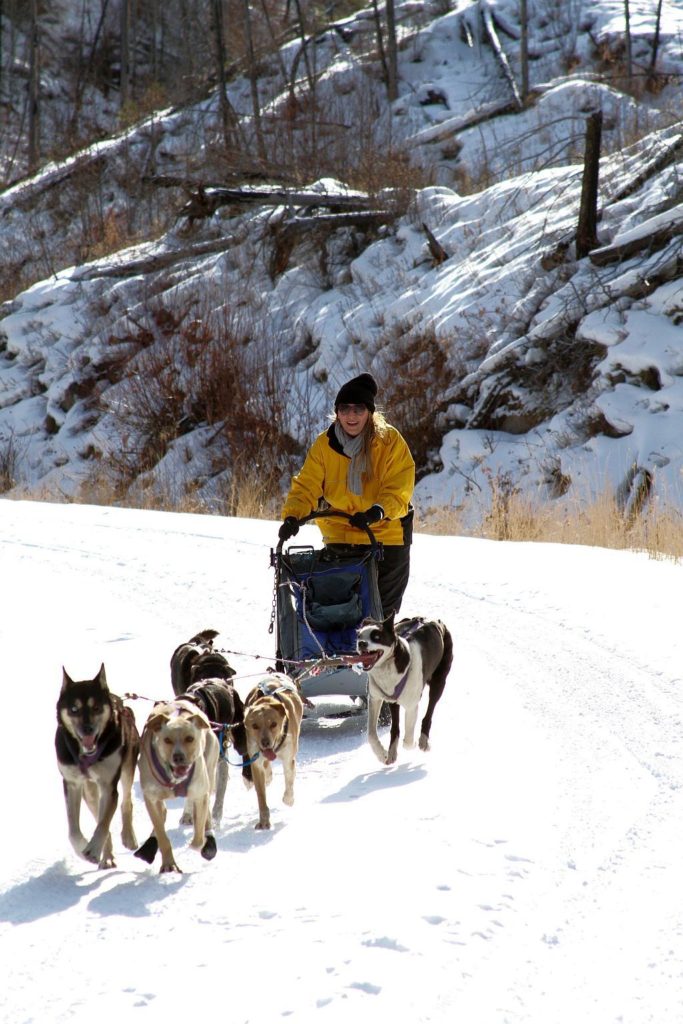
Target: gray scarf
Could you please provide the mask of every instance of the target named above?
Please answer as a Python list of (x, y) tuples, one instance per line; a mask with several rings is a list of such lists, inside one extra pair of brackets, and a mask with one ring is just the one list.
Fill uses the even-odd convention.
[(350, 437), (343, 429), (338, 419), (335, 423), (335, 435), (346, 456), (351, 459), (347, 476), (347, 483), (349, 491), (356, 495), (362, 495), (363, 491), (362, 476), (367, 468), (367, 461), (364, 442), (364, 432), (355, 437)]

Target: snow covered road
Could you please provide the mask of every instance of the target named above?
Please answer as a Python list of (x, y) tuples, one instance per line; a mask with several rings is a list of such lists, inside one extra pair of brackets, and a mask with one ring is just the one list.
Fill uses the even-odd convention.
[[(180, 801), (168, 813), (182, 876), (161, 876), (123, 850), (115, 833), (118, 869), (101, 874), (71, 854), (53, 745), (54, 713), (63, 664), (76, 679), (94, 675), (104, 660), (112, 689), (156, 698), (170, 695), (169, 658), (174, 646), (204, 626), (218, 627), (244, 691), (269, 662), (274, 642), (267, 632), (272, 592), (269, 549), (277, 533), (273, 523), (183, 515), (0, 501), (0, 566), (3, 582), (2, 634), (6, 701), (3, 881), (0, 890), (0, 962), (4, 963), (3, 1022), (86, 1021), (106, 1008), (147, 1024), (187, 1010), (225, 1013), (235, 1022), (372, 1019), (479, 1024), (662, 1023), (683, 1015), (683, 914), (679, 900), (683, 821), (682, 691), (680, 601), (683, 567), (627, 552), (417, 536), (404, 613), (442, 617), (455, 636), (456, 658), (444, 697), (434, 717), (432, 752), (400, 751), (396, 767), (381, 767), (365, 745), (362, 718), (313, 717), (304, 722), (294, 808), (282, 806), (282, 775), (277, 767), (270, 797), (274, 827), (270, 833), (255, 833), (256, 800), (232, 770), (216, 861), (204, 863), (187, 846), (187, 831), (178, 827)], [(135, 786), (138, 839), (149, 828), (140, 792)], [(134, 711), (142, 724), (149, 705), (139, 700)]]

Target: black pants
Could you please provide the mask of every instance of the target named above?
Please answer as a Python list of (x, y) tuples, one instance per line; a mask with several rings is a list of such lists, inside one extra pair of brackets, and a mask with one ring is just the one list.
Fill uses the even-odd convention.
[(393, 612), (397, 613), (400, 609), (404, 593), (409, 580), (410, 566), (410, 545), (383, 546), (383, 557), (378, 563), (378, 587), (385, 618)]

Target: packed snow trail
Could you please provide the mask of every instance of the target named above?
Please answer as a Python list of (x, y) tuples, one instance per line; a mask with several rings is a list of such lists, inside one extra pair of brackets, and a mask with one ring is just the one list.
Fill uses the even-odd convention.
[[(268, 552), (278, 533), (274, 523), (110, 509), (0, 502), (6, 724), (4, 760), (11, 777), (4, 800), (6, 830), (0, 898), (0, 941), (7, 970), (1, 1018), (8, 1022), (87, 1021), (101, 1005), (149, 1024), (190, 1008), (204, 1012), (229, 1007), (232, 1020), (251, 1024), (285, 1017), (321, 1022), (390, 1015), (397, 1021), (482, 1024), (662, 1023), (683, 1012), (683, 914), (677, 902), (683, 832), (679, 610), (683, 567), (631, 553), (417, 536), (404, 612), (443, 618), (456, 639), (453, 669), (434, 719), (431, 753), (400, 749), (396, 766), (381, 767), (365, 743), (363, 717), (309, 716), (303, 726), (294, 808), (282, 806), (283, 777), (278, 766), (269, 796), (274, 828), (256, 833), (256, 800), (232, 768), (216, 860), (208, 864), (188, 849), (188, 832), (178, 826), (181, 800), (169, 810), (169, 831), (183, 875), (163, 877), (122, 849), (115, 824), (116, 871), (99, 872), (72, 855), (53, 745), (54, 713), (63, 664), (76, 679), (94, 674), (104, 660), (112, 689), (142, 694), (133, 707), (141, 725), (153, 699), (170, 696), (169, 658), (175, 646), (204, 626), (217, 628), (236, 668), (241, 692), (267, 667), (275, 643), (267, 631), (273, 587)], [(150, 828), (137, 784), (134, 819), (139, 839)]]

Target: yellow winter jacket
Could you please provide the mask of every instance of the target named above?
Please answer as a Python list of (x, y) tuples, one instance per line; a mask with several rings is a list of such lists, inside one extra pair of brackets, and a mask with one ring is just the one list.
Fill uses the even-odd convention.
[[(370, 450), (371, 470), (370, 479), (363, 482), (363, 495), (352, 494), (348, 489), (347, 476), (350, 460), (341, 450), (333, 425), (315, 439), (298, 474), (293, 477), (289, 493), (283, 508), (282, 517), (294, 516), (300, 519), (317, 509), (322, 498), (332, 509), (350, 514), (366, 510), (375, 503), (384, 509), (384, 519), (370, 527), (377, 540), (386, 545), (403, 545), (411, 542), (413, 510), (410, 504), (415, 482), (415, 464), (407, 444), (399, 432), (389, 425), (385, 437), (374, 436)], [(369, 539), (365, 530), (354, 528), (343, 517), (321, 518), (314, 520), (321, 530), (325, 544), (369, 544)]]

